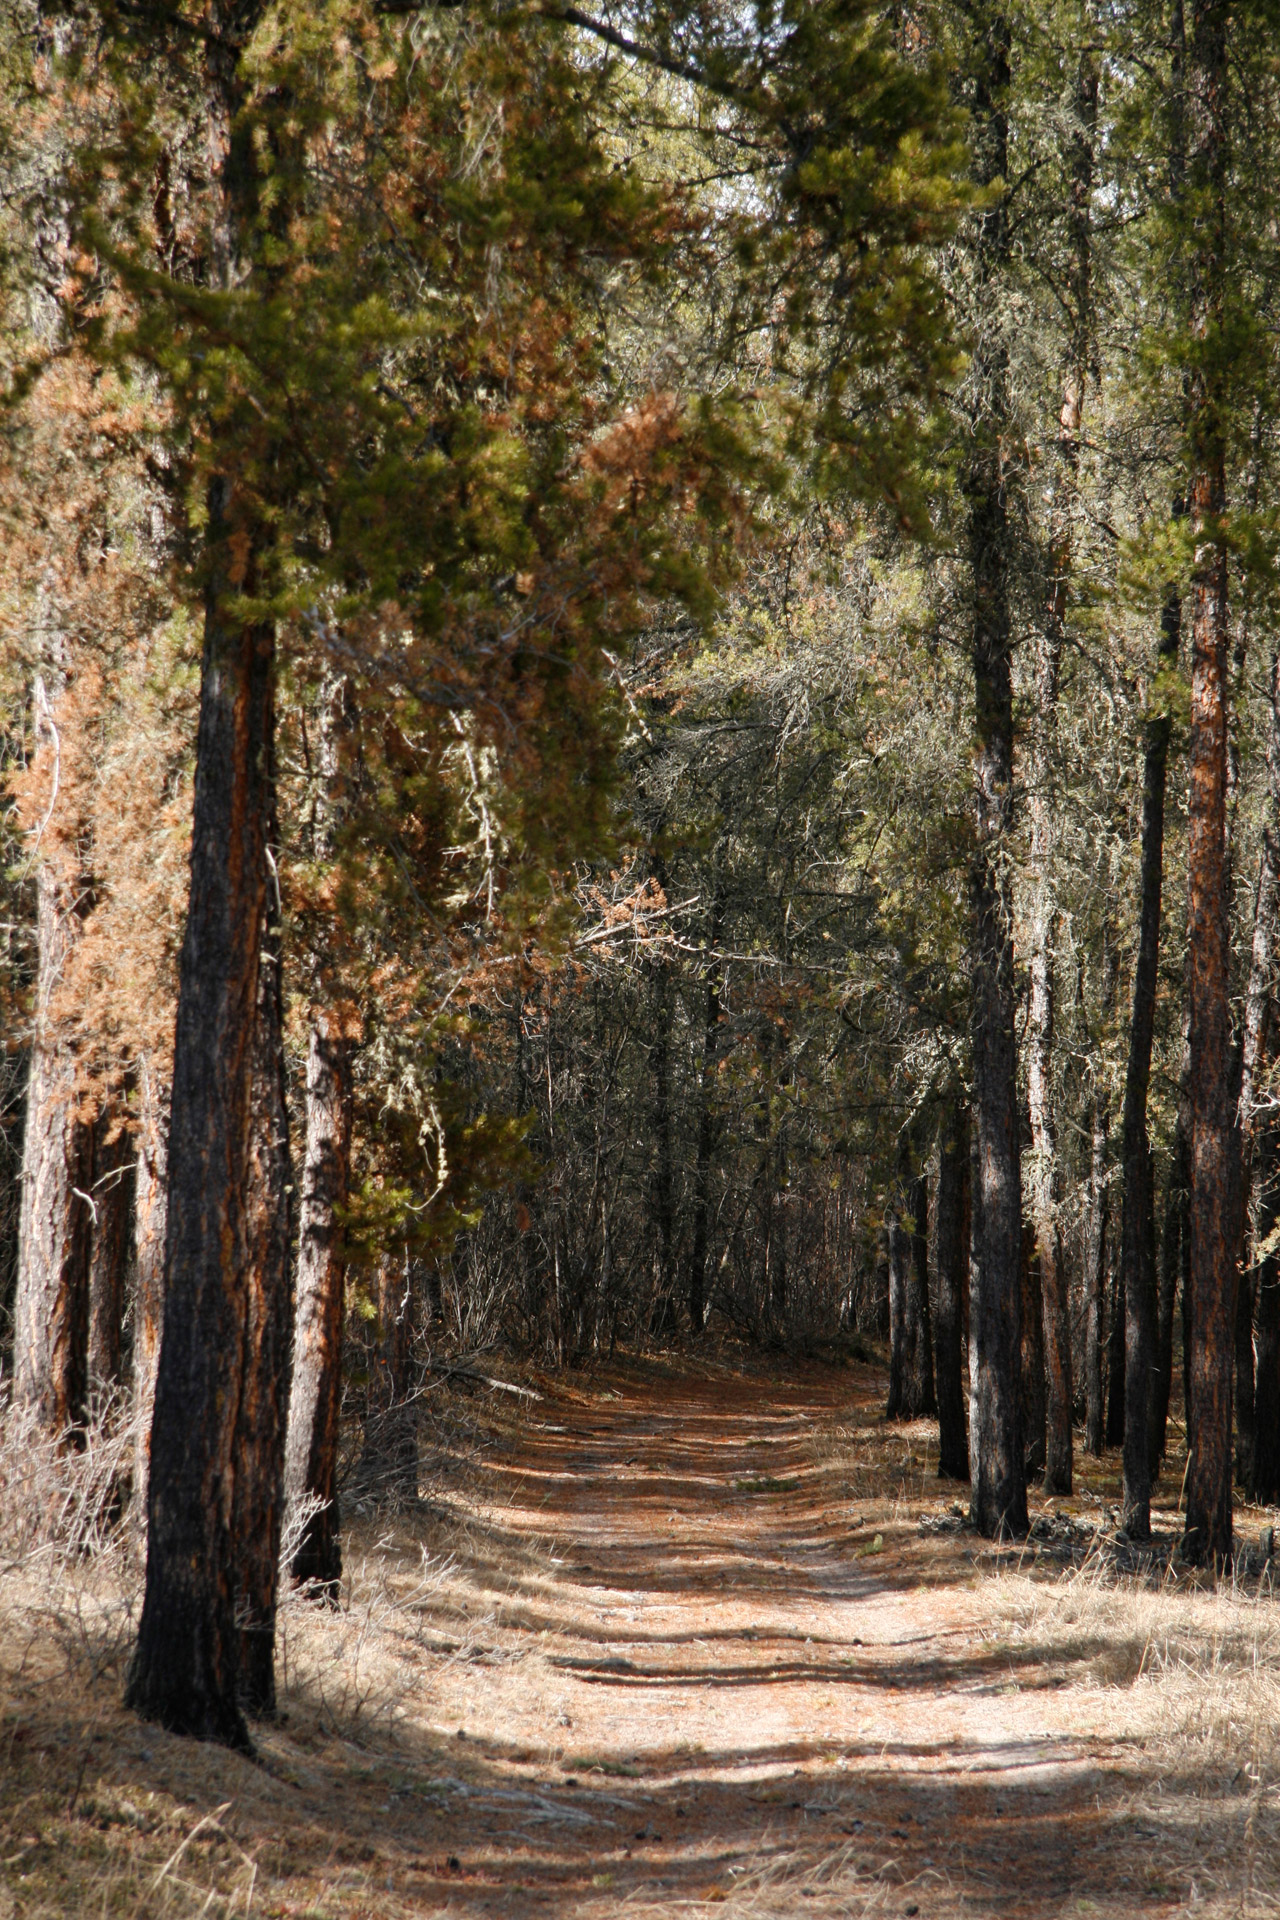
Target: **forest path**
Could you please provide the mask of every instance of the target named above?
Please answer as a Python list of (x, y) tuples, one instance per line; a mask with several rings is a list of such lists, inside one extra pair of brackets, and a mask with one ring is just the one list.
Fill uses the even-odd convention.
[(881, 1380), (872, 1370), (793, 1369), (784, 1381), (653, 1367), (620, 1368), (575, 1391), (561, 1384), (479, 1468), (480, 1522), (459, 1549), (474, 1600), (462, 1602), (476, 1646), (432, 1675), (429, 1717), (469, 1765), (433, 1827), (451, 1859), (448, 1911), (533, 1911), (549, 1900), (563, 1913), (674, 1912), (709, 1902), (753, 1913), (1039, 1915), (1170, 1911), (1167, 1892), (1135, 1830), (1133, 1748), (1107, 1731), (1098, 1696), (1005, 1638), (974, 1537), (945, 1529), (956, 1491), (927, 1474), (925, 1427), (888, 1429), (877, 1418)]

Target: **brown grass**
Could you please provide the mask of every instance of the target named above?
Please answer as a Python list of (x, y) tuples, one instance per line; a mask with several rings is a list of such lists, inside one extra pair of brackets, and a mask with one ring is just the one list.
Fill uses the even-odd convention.
[[(13, 1413), (0, 1436), (0, 1917), (253, 1915), (256, 1920), (403, 1920), (425, 1914), (662, 1915), (721, 1906), (736, 1916), (851, 1915), (1264, 1914), (1280, 1906), (1280, 1619), (1268, 1577), (1213, 1586), (1168, 1573), (1118, 1573), (1107, 1529), (1115, 1463), (1084, 1463), (1081, 1489), (1040, 1544), (997, 1556), (957, 1525), (957, 1490), (935, 1480), (928, 1423), (889, 1429), (878, 1419), (879, 1374), (804, 1366), (745, 1379), (723, 1365), (650, 1362), (551, 1384), (535, 1406), (482, 1395), (443, 1403), (425, 1452), (435, 1472), (415, 1513), (360, 1517), (348, 1532), (343, 1604), (333, 1610), (288, 1597), (280, 1625), (281, 1720), (260, 1730), (258, 1763), (173, 1739), (123, 1713), (118, 1700), (142, 1583), (138, 1546), (115, 1506), (133, 1443), (126, 1421), (110, 1409), (76, 1454), (49, 1448)], [(1062, 1560), (1065, 1517), (1085, 1522)], [(1161, 1513), (1173, 1528), (1176, 1484)]]

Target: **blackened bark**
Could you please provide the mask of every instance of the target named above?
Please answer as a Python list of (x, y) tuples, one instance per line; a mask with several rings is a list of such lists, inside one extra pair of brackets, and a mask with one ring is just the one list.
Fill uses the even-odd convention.
[(973, 1218), (976, 1287), (970, 1301), (974, 1385), (971, 1433), (973, 1522), (984, 1537), (1025, 1533), (1028, 1524), (1020, 1401), (1021, 1290), (1020, 1269), (1022, 1213), (1017, 1075), (1016, 1009), (1010, 889), (1005, 848), (1013, 817), (1013, 711), (1011, 661), (1010, 576), (1013, 543), (1005, 461), (1011, 415), (1008, 348), (1001, 309), (1001, 278), (1009, 260), (1007, 91), (1010, 77), (1010, 34), (1007, 20), (996, 12), (976, 39), (971, 137), (976, 185), (998, 194), (975, 218), (974, 272), (977, 324), (972, 371), (973, 413), (963, 479), (972, 599), (970, 650), (974, 679), (974, 841), (970, 867), (974, 1183)]
[(965, 1191), (968, 1181), (969, 1153), (967, 1113), (956, 1103), (947, 1108), (939, 1134), (935, 1213), (936, 1281), (936, 1388), (939, 1424), (939, 1477), (958, 1479), (969, 1478), (962, 1348), (964, 1294), (968, 1261), (965, 1228)]
[(1085, 1363), (1086, 1387), (1085, 1448), (1092, 1457), (1101, 1457), (1104, 1445), (1103, 1330), (1108, 1249), (1109, 1203), (1108, 1157), (1109, 1151), (1109, 1106), (1104, 1089), (1097, 1087), (1093, 1103), (1091, 1153), (1084, 1254), (1084, 1282), (1086, 1311)]
[(340, 1216), (348, 1200), (352, 1117), (352, 1044), (335, 1014), (321, 1010), (313, 1017), (308, 1050), (306, 1089), (306, 1141), (299, 1224), (295, 1331), (285, 1470), (286, 1502), (296, 1510), (308, 1499), (321, 1502), (305, 1525), (290, 1568), (295, 1580), (313, 1585), (327, 1598), (335, 1597), (342, 1569), (336, 1475), (345, 1274)]
[[(235, 1485), (232, 1522), (236, 1558), (236, 1609), (241, 1632), (239, 1685), (247, 1711), (263, 1717), (275, 1712), (274, 1637), (283, 1511), (283, 1470), (292, 1342), (292, 1177), (283, 1039), (281, 903), (276, 892), (277, 859), (273, 857), (262, 942), (254, 1049), (247, 1224), (247, 1316), (243, 1379), (235, 1444)], [(269, 843), (274, 854), (278, 842), (274, 782), (270, 802)]]
[(1147, 1114), (1160, 945), (1165, 801), (1170, 722), (1159, 677), (1176, 669), (1181, 627), (1181, 602), (1175, 588), (1165, 594), (1157, 662), (1157, 683), (1150, 696), (1145, 731), (1140, 869), (1139, 939), (1134, 968), (1129, 1050), (1124, 1095), (1122, 1146), (1123, 1176), (1120, 1265), (1124, 1312), (1123, 1526), (1131, 1538), (1144, 1539), (1150, 1536), (1151, 1451), (1150, 1412), (1157, 1355), (1153, 1172)]
[(167, 1235), (167, 1150), (169, 1115), (169, 1087), (158, 1079), (155, 1063), (144, 1056), (138, 1067), (139, 1120), (135, 1177), (135, 1297), (132, 1365), (134, 1408), (138, 1436), (135, 1457), (132, 1515), (140, 1526), (145, 1526), (151, 1427), (163, 1324), (165, 1243)]
[(1108, 1448), (1122, 1446), (1124, 1434), (1125, 1351), (1126, 1347), (1125, 1326), (1126, 1317), (1122, 1267), (1116, 1259), (1111, 1276), (1110, 1311), (1108, 1321), (1105, 1443)]
[(249, 1747), (239, 1696), (239, 1638), (236, 1620), (236, 1557), (232, 1523), (235, 1448), (244, 1372), (248, 1306), (246, 1225), (252, 1072), (266, 888), (273, 628), (232, 618), (225, 604), (244, 582), (234, 536), (244, 530), (232, 484), (219, 476), (209, 488), (210, 579), (207, 594), (193, 815), (190, 903), (181, 959), (168, 1151), (169, 1177), (164, 1318), (151, 1439), (146, 1592), (126, 1704), (174, 1731)]

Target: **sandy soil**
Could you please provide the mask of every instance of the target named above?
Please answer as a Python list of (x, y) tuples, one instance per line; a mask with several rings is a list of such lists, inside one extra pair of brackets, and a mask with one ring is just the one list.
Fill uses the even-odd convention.
[(1079, 1644), (1070, 1651), (1015, 1631), (989, 1551), (950, 1521), (956, 1493), (930, 1473), (927, 1427), (887, 1429), (875, 1417), (883, 1382), (871, 1369), (790, 1368), (785, 1381), (649, 1362), (552, 1385), (515, 1420), (482, 1422), (468, 1472), (413, 1521), (354, 1534), (357, 1597), (339, 1617), (292, 1606), (283, 1627), (286, 1715), (261, 1731), (258, 1764), (172, 1739), (124, 1714), (106, 1661), (75, 1695), (40, 1678), (38, 1658), (9, 1668), (0, 1738), (0, 1918), (82, 1913), (236, 1912), (314, 1920), (556, 1913), (582, 1920), (722, 1904), (742, 1914), (1034, 1916), (1167, 1913), (1196, 1905), (1197, 1809), (1166, 1782), (1155, 1797), (1142, 1719)]

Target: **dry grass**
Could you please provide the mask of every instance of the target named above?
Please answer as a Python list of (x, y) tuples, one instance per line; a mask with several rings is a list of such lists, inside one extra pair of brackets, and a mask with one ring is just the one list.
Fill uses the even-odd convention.
[[(706, 1432), (743, 1397), (730, 1382), (619, 1374), (558, 1387), (536, 1409), (481, 1397), (445, 1404), (426, 1450), (437, 1471), (419, 1510), (357, 1520), (346, 1536), (348, 1574), (336, 1609), (286, 1596), (279, 1625), (280, 1722), (259, 1730), (259, 1763), (172, 1739), (125, 1714), (117, 1703), (142, 1588), (139, 1548), (119, 1504), (135, 1439), (120, 1408), (106, 1408), (76, 1453), (52, 1448), (16, 1413), (0, 1423), (0, 1920), (185, 1920), (232, 1913), (253, 1920), (406, 1920), (428, 1914), (664, 1915), (716, 1905), (737, 1916), (950, 1916), (1167, 1913), (1264, 1914), (1280, 1909), (1280, 1614), (1268, 1580), (1219, 1584), (1118, 1575), (1103, 1546), (1065, 1570), (1046, 1555), (994, 1556), (952, 1524), (958, 1491), (935, 1480), (930, 1427), (888, 1428), (874, 1416), (880, 1381), (870, 1372), (828, 1394), (829, 1418), (797, 1391), (783, 1421), (749, 1426), (713, 1466), (682, 1402), (660, 1433), (666, 1395), (702, 1393)], [(1072, 1753), (1051, 1789), (992, 1771), (983, 1755), (1003, 1741)], [(1110, 1465), (1064, 1507), (1104, 1521)], [(576, 1471), (595, 1458), (598, 1494)]]

